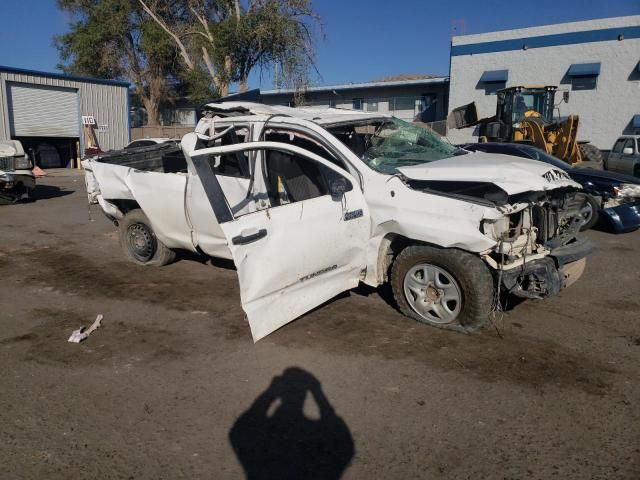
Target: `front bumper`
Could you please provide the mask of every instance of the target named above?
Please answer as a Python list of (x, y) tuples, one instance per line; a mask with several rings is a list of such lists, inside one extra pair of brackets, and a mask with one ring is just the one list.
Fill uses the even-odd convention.
[(18, 170), (11, 172), (4, 172), (0, 173), (0, 188), (13, 188), (13, 186), (21, 184), (27, 189), (31, 189), (35, 188), (35, 177), (30, 170), (22, 171)]
[(5, 197), (18, 199), (27, 198), (30, 191), (34, 189), (36, 184), (34, 174), (29, 170), (24, 171), (6, 172), (0, 173), (0, 193)]
[(539, 299), (556, 295), (563, 289), (572, 284), (582, 275), (586, 262), (586, 258), (593, 250), (591, 242), (586, 239), (580, 238), (570, 244), (552, 250), (548, 257), (525, 263), (522, 267), (501, 272), (501, 287), (507, 292), (520, 297)]
[(608, 219), (615, 233), (624, 233), (633, 231), (640, 228), (640, 199), (633, 202), (623, 203), (614, 207), (604, 208), (601, 210), (601, 214)]

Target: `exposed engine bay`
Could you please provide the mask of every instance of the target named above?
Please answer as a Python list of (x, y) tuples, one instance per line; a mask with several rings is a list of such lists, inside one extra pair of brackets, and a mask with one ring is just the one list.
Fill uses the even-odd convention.
[(556, 294), (571, 281), (569, 277), (581, 274), (584, 267), (583, 261), (577, 270), (575, 264), (570, 274), (565, 265), (585, 256), (591, 251), (591, 244), (578, 236), (583, 220), (581, 209), (586, 201), (586, 197), (573, 189), (559, 189), (546, 192), (534, 192), (529, 195), (519, 196), (519, 209), (496, 221), (485, 221), (482, 225), (483, 232), (493, 238), (498, 242), (495, 248), (482, 256), (497, 272), (499, 285), (507, 292), (526, 298), (542, 298)]
[[(481, 182), (418, 181), (406, 179), (406, 183), (412, 188), (430, 193), (459, 198), (495, 207), (506, 215), (494, 220), (484, 220), (480, 226), (481, 232), (496, 241), (495, 247), (480, 254), (495, 273), (498, 285), (505, 291), (525, 298), (542, 298), (556, 294), (569, 283), (569, 274), (564, 265), (585, 257), (591, 250), (591, 244), (577, 235), (584, 220), (580, 212), (587, 200), (585, 195), (578, 190), (570, 187), (544, 191), (527, 192), (514, 195), (510, 195), (493, 183)], [(582, 261), (581, 266), (573, 266), (571, 276), (580, 275), (584, 266)]]

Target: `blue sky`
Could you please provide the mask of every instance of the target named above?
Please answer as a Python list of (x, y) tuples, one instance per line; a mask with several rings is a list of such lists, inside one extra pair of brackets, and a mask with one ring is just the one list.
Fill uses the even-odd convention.
[[(425, 73), (448, 74), (449, 48), (454, 22), (457, 26), (464, 20), (464, 34), (606, 17), (640, 14), (640, 0), (564, 0), (541, 0), (521, 4), (524, 10), (518, 11), (514, 8), (517, 2), (490, 0), (454, 0), (445, 1), (411, 0), (380, 1), (372, 0), (315, 0), (315, 5), (325, 24), (326, 39), (317, 41), (318, 68), (323, 77), (315, 82), (328, 84), (371, 80), (403, 73)], [(54, 71), (59, 59), (52, 42), (53, 35), (66, 32), (68, 19), (56, 8), (54, 0), (2, 0), (3, 19), (0, 34), (0, 65), (47, 71)], [(251, 77), (251, 87), (271, 88), (271, 79), (268, 75), (261, 81), (257, 74)]]

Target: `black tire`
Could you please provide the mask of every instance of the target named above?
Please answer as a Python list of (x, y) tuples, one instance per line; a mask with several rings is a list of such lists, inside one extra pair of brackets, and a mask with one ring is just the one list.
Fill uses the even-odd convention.
[(636, 165), (634, 168), (633, 172), (633, 176), (638, 177), (640, 177), (640, 165)]
[[(401, 313), (422, 323), (437, 327), (459, 331), (469, 332), (479, 329), (487, 320), (493, 308), (495, 293), (494, 280), (488, 267), (478, 256), (456, 249), (442, 249), (426, 246), (411, 246), (404, 249), (394, 260), (391, 272), (391, 285), (395, 301)], [(460, 311), (450, 323), (441, 323), (432, 321), (418, 313), (410, 304), (405, 293), (405, 278), (412, 268), (422, 264), (427, 264), (435, 266), (452, 276), (460, 290), (462, 298)]]
[(586, 194), (585, 193), (586, 201), (591, 210), (590, 215), (585, 217), (585, 223), (580, 227), (580, 231), (584, 231), (592, 228), (599, 222), (600, 216), (600, 206), (597, 200), (590, 195)]
[(595, 146), (586, 142), (585, 144), (579, 144), (579, 149), (582, 155), (583, 161), (580, 165), (580, 167), (585, 168), (589, 168), (597, 170), (603, 170), (604, 166), (604, 157), (601, 151)]
[(157, 239), (148, 219), (142, 210), (135, 209), (128, 212), (119, 223), (120, 243), (123, 251), (128, 259), (134, 263), (141, 265), (163, 266), (172, 262), (176, 256), (175, 252), (165, 246), (161, 241)]

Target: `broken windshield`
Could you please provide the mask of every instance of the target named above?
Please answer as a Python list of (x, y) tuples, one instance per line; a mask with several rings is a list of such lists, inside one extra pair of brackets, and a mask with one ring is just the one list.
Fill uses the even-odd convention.
[(374, 119), (369, 122), (333, 127), (328, 130), (346, 145), (359, 157), (373, 169), (382, 173), (395, 174), (398, 168), (426, 163), (447, 158), (467, 152), (452, 145), (430, 130), (422, 128), (396, 118)]

